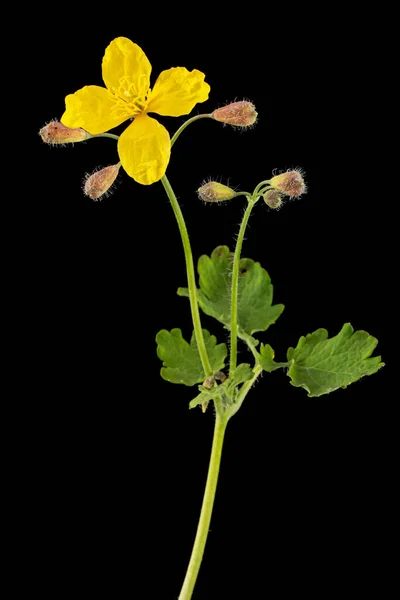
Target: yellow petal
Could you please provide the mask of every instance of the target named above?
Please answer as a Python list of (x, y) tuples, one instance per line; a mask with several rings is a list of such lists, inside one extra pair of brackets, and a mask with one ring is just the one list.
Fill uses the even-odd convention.
[(147, 107), (147, 112), (155, 112), (161, 115), (170, 116), (180, 116), (190, 113), (196, 103), (203, 102), (208, 99), (210, 87), (204, 80), (205, 76), (202, 72), (195, 70), (189, 72), (185, 67), (177, 67), (161, 72), (149, 97), (149, 101)]
[(124, 92), (133, 92), (133, 95), (143, 98), (147, 94), (150, 84), (151, 65), (142, 49), (126, 37), (120, 37), (113, 40), (106, 49), (102, 64), (102, 73), (104, 82), (109, 90), (125, 99)]
[(133, 115), (132, 111), (125, 108), (125, 103), (115, 98), (104, 88), (97, 86), (85, 86), (73, 94), (67, 96), (65, 100), (66, 104), (66, 110), (61, 118), (61, 122), (66, 126), (72, 128), (82, 128), (90, 133), (94, 135), (105, 132), (117, 126)]
[(163, 176), (166, 170), (170, 157), (171, 144), (168, 132), (158, 121), (144, 114), (140, 114), (126, 130), (121, 135), (118, 141), (118, 152), (123, 167), (128, 174), (134, 179), (141, 184), (148, 185), (157, 181)]

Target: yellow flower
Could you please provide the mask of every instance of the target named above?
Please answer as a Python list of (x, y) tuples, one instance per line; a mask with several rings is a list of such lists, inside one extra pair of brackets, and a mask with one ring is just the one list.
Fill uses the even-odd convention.
[(104, 133), (130, 118), (134, 119), (121, 135), (118, 141), (118, 152), (123, 168), (133, 179), (143, 184), (150, 184), (161, 179), (165, 172), (169, 161), (171, 148), (170, 137), (165, 127), (147, 114), (151, 111), (165, 116), (180, 116), (190, 113), (197, 102), (204, 102), (208, 98), (210, 87), (204, 80), (205, 75), (197, 70), (189, 71), (183, 67), (172, 68), (161, 72), (152, 89), (150, 89), (151, 64), (140, 47), (125, 37), (119, 37), (112, 41), (106, 49), (102, 64), (102, 74), (106, 88), (95, 86), (86, 86), (66, 97), (66, 109), (60, 121), (69, 128), (82, 128), (93, 135)]

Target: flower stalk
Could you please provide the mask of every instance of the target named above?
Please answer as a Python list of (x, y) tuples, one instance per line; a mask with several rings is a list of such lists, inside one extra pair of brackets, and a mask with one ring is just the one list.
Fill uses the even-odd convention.
[(171, 148), (181, 134), (186, 128), (187, 126), (196, 121), (203, 118), (212, 118), (212, 114), (201, 114), (193, 117), (184, 122), (175, 133), (172, 138), (171, 141)]
[(235, 248), (232, 271), (231, 294), (231, 307), (230, 330), (231, 334), (230, 339), (230, 376), (232, 375), (237, 365), (237, 356), (238, 320), (238, 295), (240, 264), (240, 259), (244, 236), (251, 212), (259, 196), (252, 195), (247, 197), (248, 202), (240, 227)]
[(205, 344), (197, 299), (196, 283), (192, 251), (186, 225), (181, 209), (174, 192), (165, 174), (161, 180), (164, 188), (169, 199), (175, 215), (180, 233), (184, 251), (189, 293), (190, 305), (193, 324), (196, 340), (205, 377), (212, 376), (212, 369)]

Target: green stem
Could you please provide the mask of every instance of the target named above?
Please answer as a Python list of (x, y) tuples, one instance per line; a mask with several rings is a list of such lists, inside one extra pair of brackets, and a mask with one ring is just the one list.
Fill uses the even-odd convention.
[[(195, 276), (192, 253), (188, 234), (183, 215), (176, 197), (165, 174), (161, 180), (172, 206), (178, 225), (181, 236), (185, 257), (188, 282), (190, 304), (192, 317), (196, 340), (204, 372), (206, 378), (213, 373), (204, 340), (197, 300), (197, 296)], [(191, 118), (181, 125), (174, 135), (171, 140), (171, 148), (185, 128), (193, 122), (203, 118), (212, 118), (210, 114), (202, 114)], [(106, 137), (117, 140), (120, 138), (116, 134), (102, 133), (92, 137)]]
[(248, 204), (241, 223), (236, 245), (233, 262), (231, 293), (231, 314), (230, 329), (231, 333), (230, 344), (230, 376), (236, 368), (237, 362), (237, 335), (238, 303), (238, 293), (239, 271), (240, 259), (244, 235), (252, 209), (256, 201), (258, 201), (253, 197), (248, 199)]
[(166, 175), (160, 178), (172, 206), (178, 225), (181, 236), (184, 251), (186, 266), (189, 294), (191, 312), (196, 341), (205, 375), (205, 377), (212, 375), (213, 371), (209, 360), (207, 351), (204, 340), (197, 300), (196, 284), (192, 253), (188, 234), (183, 215), (176, 197)]
[(103, 134), (98, 134), (91, 136), (94, 137), (104, 137), (114, 139), (114, 140), (118, 140), (119, 138), (120, 137), (114, 134), (106, 133), (101, 133)]
[(225, 431), (227, 423), (227, 419), (217, 413), (216, 416), (213, 441), (208, 473), (201, 511), (195, 540), (191, 556), (185, 578), (178, 600), (190, 600), (192, 596), (193, 591), (199, 571), (204, 552), (210, 524), (219, 473), (222, 449)]
[(255, 365), (258, 365), (259, 355), (255, 346), (252, 341), (252, 336), (249, 335), (243, 332), (238, 332), (238, 336), (240, 340), (241, 339), (247, 344), (255, 359)]
[(229, 420), (240, 408), (245, 398), (253, 385), (259, 376), (262, 372), (262, 368), (258, 363), (253, 370), (254, 374), (252, 378), (244, 383), (241, 388), (239, 395), (235, 403), (231, 407), (228, 413)]
[(211, 114), (200, 114), (189, 119), (181, 125), (177, 131), (176, 131), (171, 140), (171, 147), (173, 146), (177, 139), (187, 126), (196, 121), (203, 118), (212, 118)]
[(254, 198), (261, 194), (260, 190), (265, 186), (266, 187), (271, 187), (270, 184), (270, 180), (264, 180), (257, 185), (253, 193), (253, 196)]

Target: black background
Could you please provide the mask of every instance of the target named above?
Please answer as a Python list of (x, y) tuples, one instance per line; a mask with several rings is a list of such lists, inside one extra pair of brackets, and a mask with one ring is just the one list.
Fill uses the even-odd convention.
[[(28, 495), (26, 550), (32, 589), (40, 589), (44, 598), (76, 593), (112, 597), (177, 598), (196, 529), (212, 437), (213, 411), (187, 410), (194, 391), (161, 380), (154, 339), (158, 329), (180, 327), (186, 338), (191, 334), (189, 302), (176, 296), (176, 287), (185, 285), (184, 261), (176, 223), (161, 184), (143, 187), (121, 172), (114, 195), (94, 204), (80, 191), (85, 173), (118, 161), (115, 142), (103, 138), (64, 148), (49, 148), (38, 137), (34, 148), (40, 191), (31, 213), (34, 224), (30, 257), (33, 339), (38, 365), (31, 378), (40, 399), (23, 413), (30, 432), (26, 474)], [(274, 299), (287, 307), (278, 321), (261, 339), (273, 346), (279, 361), (299, 337), (324, 326), (332, 336), (347, 322), (376, 336), (385, 361), (385, 276), (380, 269), (385, 216), (368, 187), (379, 151), (371, 152), (371, 138), (377, 124), (371, 87), (372, 50), (366, 30), (374, 15), (351, 21), (326, 9), (325, 14), (271, 10), (266, 19), (249, 4), (236, 12), (228, 5), (195, 10), (115, 10), (115, 14), (77, 11), (71, 22), (66, 16), (48, 18), (36, 43), (42, 99), (35, 111), (35, 129), (64, 112), (64, 96), (87, 84), (101, 85), (101, 60), (107, 44), (118, 35), (128, 36), (145, 50), (153, 66), (152, 83), (161, 70), (174, 66), (201, 69), (212, 87), (209, 101), (195, 107), (193, 115), (245, 97), (255, 103), (260, 117), (256, 127), (244, 133), (207, 120), (193, 124), (176, 143), (167, 173), (186, 218), (195, 259), (222, 243), (233, 246), (244, 205), (243, 198), (218, 206), (201, 204), (195, 192), (204, 179), (212, 177), (250, 191), (275, 170), (302, 167), (310, 191), (274, 213), (259, 202), (249, 224), (243, 254), (261, 262), (274, 282)], [(264, 375), (228, 427), (213, 520), (194, 599), (282, 597), (299, 590), (311, 597), (376, 590), (381, 593), (393, 565), (386, 549), (390, 539), (392, 490), (390, 462), (394, 444), (389, 426), (391, 407), (385, 378), (390, 365), (377, 374), (325, 397), (312, 399), (302, 389), (292, 387), (283, 371)], [(223, 327), (204, 316), (203, 324), (224, 341)], [(185, 118), (159, 118), (172, 134)], [(240, 346), (240, 359), (250, 361), (250, 355)]]

